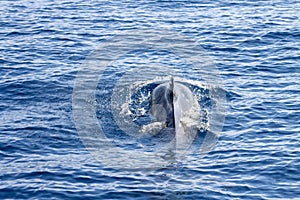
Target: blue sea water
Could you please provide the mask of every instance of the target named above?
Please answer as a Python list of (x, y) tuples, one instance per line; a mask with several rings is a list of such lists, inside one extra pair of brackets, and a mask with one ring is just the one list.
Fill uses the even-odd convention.
[[(232, 0), (228, 1), (92, 1), (52, 1), (48, 0), (34, 1), (15, 1), (1, 0), (0, 5), (0, 149), (0, 199), (206, 199), (287, 199), (300, 198), (300, 65), (300, 2), (291, 0), (261, 1)], [(192, 38), (199, 43), (212, 58), (221, 76), (227, 100), (226, 120), (218, 141), (214, 148), (206, 156), (190, 155), (179, 164), (154, 170), (120, 170), (108, 167), (97, 160), (86, 149), (76, 129), (72, 113), (72, 96), (77, 73), (85, 59), (101, 44), (111, 37), (128, 30), (138, 30), (143, 28), (169, 30)]]

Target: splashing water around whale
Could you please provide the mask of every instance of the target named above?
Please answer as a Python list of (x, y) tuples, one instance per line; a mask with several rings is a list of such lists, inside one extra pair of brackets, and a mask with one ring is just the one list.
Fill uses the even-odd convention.
[(149, 30), (131, 31), (129, 30), (106, 41), (94, 52), (86, 60), (77, 76), (73, 93), (73, 112), (76, 128), (82, 140), (89, 152), (104, 165), (109, 167), (130, 169), (139, 168), (160, 168), (182, 159), (184, 155), (199, 154), (205, 154), (210, 151), (215, 144), (224, 122), (225, 93), (221, 86), (220, 79), (214, 65), (201, 47), (188, 37), (167, 31)]

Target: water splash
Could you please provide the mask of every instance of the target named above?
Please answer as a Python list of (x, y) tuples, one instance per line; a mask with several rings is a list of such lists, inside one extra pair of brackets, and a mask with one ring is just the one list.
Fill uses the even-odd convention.
[(159, 84), (166, 82), (172, 77), (179, 83), (190, 89), (194, 102), (191, 109), (181, 117), (180, 122), (183, 132), (194, 132), (194, 139), (199, 132), (207, 133), (201, 145), (196, 148), (198, 153), (207, 153), (215, 144), (224, 121), (225, 99), (225, 93), (216, 69), (211, 60), (205, 53), (201, 47), (190, 38), (164, 30), (135, 30), (123, 32), (105, 42), (94, 52), (88, 57), (77, 76), (73, 94), (73, 114), (77, 130), (86, 147), (102, 163), (113, 168), (155, 168), (164, 166), (178, 158), (190, 153), (190, 141), (186, 146), (182, 144), (182, 151), (174, 150), (174, 141), (171, 137), (155, 139), (150, 137), (155, 148), (151, 148), (140, 140), (144, 140), (145, 132), (155, 132), (163, 125), (154, 121), (149, 114), (149, 99), (153, 88)]

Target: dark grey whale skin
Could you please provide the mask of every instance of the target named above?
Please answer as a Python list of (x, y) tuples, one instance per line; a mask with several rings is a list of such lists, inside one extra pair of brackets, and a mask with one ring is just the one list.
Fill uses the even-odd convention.
[[(157, 121), (161, 122), (165, 122), (165, 126), (168, 128), (175, 128), (174, 106), (174, 81), (173, 77), (172, 77), (169, 83), (160, 85), (155, 88), (151, 96), (151, 104), (150, 113), (155, 117)], [(158, 106), (153, 106), (155, 105), (160, 105)]]

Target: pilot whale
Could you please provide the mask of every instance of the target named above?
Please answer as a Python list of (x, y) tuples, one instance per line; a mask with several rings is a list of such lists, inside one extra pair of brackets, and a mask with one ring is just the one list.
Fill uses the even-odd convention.
[[(196, 130), (188, 125), (193, 120), (190, 116), (191, 113), (196, 113), (200, 111), (198, 102), (194, 96), (192, 91), (188, 87), (183, 84), (179, 82), (174, 81), (174, 77), (171, 77), (170, 81), (159, 85), (153, 90), (151, 95), (150, 114), (155, 118), (155, 122), (150, 125), (156, 128), (155, 134), (159, 133), (166, 129), (170, 131), (174, 134), (176, 149), (185, 149), (189, 147), (196, 135)], [(149, 128), (145, 130), (149, 130)]]

